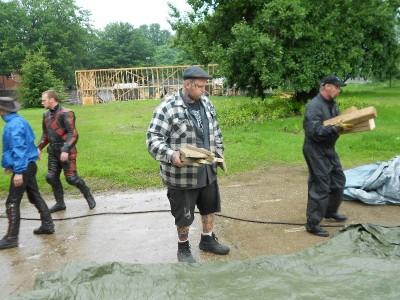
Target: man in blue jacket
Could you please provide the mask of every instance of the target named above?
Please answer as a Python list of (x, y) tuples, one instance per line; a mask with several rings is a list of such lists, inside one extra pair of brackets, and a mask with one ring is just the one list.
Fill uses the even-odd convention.
[(9, 223), (7, 234), (0, 240), (0, 249), (18, 247), (18, 239), (20, 223), (20, 204), (24, 193), (26, 190), (29, 202), (35, 205), (40, 214), (41, 222), (41, 226), (33, 231), (34, 234), (51, 234), (55, 232), (53, 221), (47, 205), (40, 194), (36, 178), (37, 168), (36, 162), (38, 158), (38, 152), (34, 143), (35, 137), (33, 130), (27, 121), (17, 113), (21, 106), (17, 101), (9, 97), (0, 97), (0, 114), (2, 118), (6, 123), (3, 132), (2, 142), (3, 146), (2, 159), (2, 165), (5, 174), (12, 174), (8, 196), (6, 202), (6, 211)]

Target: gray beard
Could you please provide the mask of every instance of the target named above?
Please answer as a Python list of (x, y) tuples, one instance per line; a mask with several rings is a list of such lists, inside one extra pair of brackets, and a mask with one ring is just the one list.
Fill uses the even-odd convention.
[(191, 104), (196, 102), (197, 101), (201, 99), (197, 99), (197, 100), (190, 97), (189, 92), (186, 88), (182, 88), (182, 95), (184, 99), (186, 102)]

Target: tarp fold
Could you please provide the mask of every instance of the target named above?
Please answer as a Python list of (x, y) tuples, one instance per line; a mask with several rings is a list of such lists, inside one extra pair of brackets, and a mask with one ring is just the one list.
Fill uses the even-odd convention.
[(400, 156), (395, 156), (387, 162), (378, 162), (374, 164), (365, 165), (344, 171), (346, 178), (346, 183), (344, 191), (344, 200), (359, 200), (367, 204), (374, 205), (385, 205), (387, 204), (400, 205)]

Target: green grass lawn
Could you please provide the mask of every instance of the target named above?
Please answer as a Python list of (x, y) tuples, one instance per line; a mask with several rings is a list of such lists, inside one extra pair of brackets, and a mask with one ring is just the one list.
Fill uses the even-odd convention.
[[(77, 164), (79, 173), (95, 193), (112, 190), (140, 189), (150, 187), (161, 187), (161, 180), (159, 176), (159, 164), (148, 154), (145, 144), (145, 135), (154, 110), (161, 100), (139, 100), (86, 106), (67, 106), (75, 111), (79, 135)], [(225, 148), (225, 154), (229, 170), (228, 175), (273, 165), (305, 165), (302, 153), (303, 132), (302, 125), (302, 116), (283, 119), (269, 120), (224, 128), (222, 126)], [(375, 131), (343, 135), (338, 141), (336, 148), (345, 169), (378, 161), (386, 161), (399, 153), (400, 141), (399, 123), (400, 117), (400, 82), (396, 82), (392, 88), (384, 84), (349, 84), (337, 101), (349, 101), (356, 106), (375, 105), (378, 111)], [(217, 111), (229, 109), (233, 110), (246, 101), (254, 101), (249, 98), (237, 97), (211, 97)], [(38, 142), (41, 135), (41, 125), (44, 109), (24, 109), (19, 112), (32, 124)], [(51, 189), (45, 180), (47, 165), (47, 154), (45, 150), (42, 155), (42, 160), (38, 162), (39, 169), (37, 178), (42, 194), (50, 193)], [(0, 179), (1, 193), (4, 198), (8, 190), (10, 176), (2, 175)], [(69, 193), (80, 193), (76, 189), (69, 186), (63, 178), (64, 186)], [(4, 128), (4, 122), (0, 123), (0, 130)], [(225, 176), (221, 171), (220, 176)]]

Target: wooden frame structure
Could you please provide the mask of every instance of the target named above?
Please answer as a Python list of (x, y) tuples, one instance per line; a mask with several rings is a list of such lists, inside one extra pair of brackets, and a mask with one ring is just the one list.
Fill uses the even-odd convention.
[[(159, 99), (171, 94), (176, 91), (182, 86), (183, 82), (182, 76), (184, 71), (188, 66), (164, 66), (162, 67), (148, 67), (92, 70), (79, 70), (75, 72), (77, 92), (79, 103), (84, 105), (91, 104), (96, 104), (117, 101), (123, 101), (139, 99)], [(219, 65), (215, 64), (211, 64), (204, 68), (213, 78), (209, 82), (206, 88), (209, 95), (222, 95), (223, 89), (222, 79), (217, 77)]]

